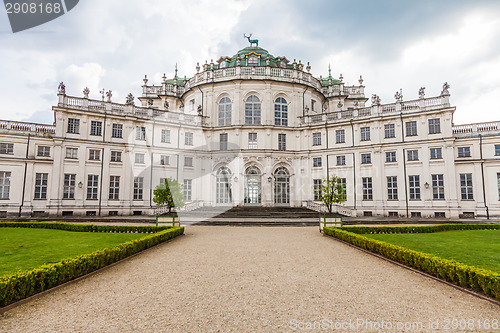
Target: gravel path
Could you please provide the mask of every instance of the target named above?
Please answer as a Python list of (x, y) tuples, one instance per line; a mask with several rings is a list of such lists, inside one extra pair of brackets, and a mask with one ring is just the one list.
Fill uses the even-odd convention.
[[(316, 328), (341, 328), (361, 332), (384, 328), (392, 332), (429, 331), (429, 321), (445, 330), (446, 320), (457, 319), (471, 320), (468, 332), (480, 330), (478, 325), (500, 318), (500, 307), (340, 243), (319, 233), (317, 227), (224, 227), (188, 226), (184, 236), (150, 250), (98, 274), (60, 289), (11, 310), (0, 316), (0, 332), (7, 332), (219, 332), (257, 332), (294, 331), (316, 323)], [(449, 332), (458, 332), (450, 324)]]

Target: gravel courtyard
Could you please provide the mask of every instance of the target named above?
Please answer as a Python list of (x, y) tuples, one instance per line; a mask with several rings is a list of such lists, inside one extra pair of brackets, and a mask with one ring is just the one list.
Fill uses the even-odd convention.
[(340, 243), (319, 233), (317, 227), (225, 227), (187, 226), (184, 236), (150, 250), (100, 273), (55, 291), (11, 310), (0, 316), (0, 332), (217, 332), (257, 332), (292, 331), (310, 327), (359, 331), (375, 331), (376, 327), (392, 332), (431, 331), (428, 327), (444, 330), (449, 319), (472, 320), (469, 332), (480, 330), (479, 323), (500, 319), (500, 307)]

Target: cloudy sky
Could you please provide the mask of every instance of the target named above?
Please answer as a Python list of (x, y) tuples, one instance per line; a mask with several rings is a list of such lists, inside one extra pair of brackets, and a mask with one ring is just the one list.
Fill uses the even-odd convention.
[(81, 96), (83, 88), (89, 86), (92, 98), (100, 99), (99, 89), (113, 90), (113, 101), (124, 102), (128, 92), (139, 97), (143, 78), (146, 73), (152, 83), (158, 84), (164, 72), (172, 78), (176, 62), (179, 67), (179, 75), (190, 77), (195, 71), (196, 62), (203, 63), (224, 55), (231, 56), (249, 43), (242, 36), (253, 32), (253, 38), (259, 39), (259, 45), (274, 55), (310, 62), (314, 76), (327, 75), (330, 63), (334, 77), (342, 74), (347, 83), (357, 83), (359, 75), (363, 75), (367, 97), (374, 93), (380, 95), (383, 103), (393, 103), (396, 90), (403, 89), (404, 100), (417, 99), (419, 87), (426, 87), (426, 96), (438, 96), (445, 80), (451, 85), (451, 103), (457, 107), (454, 119), (455, 124), (500, 120), (500, 2), (496, 0), (422, 0), (418, 1), (394, 0), (311, 0), (307, 1), (249, 0), (82, 0), (73, 10), (53, 21), (13, 35), (5, 9), (0, 15), (0, 119), (53, 123), (51, 106), (55, 104), (58, 82), (65, 81), (68, 95)]

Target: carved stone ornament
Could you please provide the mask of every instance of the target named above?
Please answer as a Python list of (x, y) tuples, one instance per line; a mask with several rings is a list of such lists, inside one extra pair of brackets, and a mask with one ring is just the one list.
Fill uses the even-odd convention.
[(145, 86), (146, 84), (147, 86), (148, 78), (147, 80), (147, 76), (146, 74), (143, 80)]
[(129, 93), (126, 98), (126, 105), (135, 105), (134, 98), (134, 96), (130, 93)]
[(267, 56), (265, 62), (266, 60), (266, 65), (269, 66), (270, 64), (270, 59), (269, 55)]
[(308, 62), (307, 61), (306, 71), (309, 73), (311, 69), (310, 63)]
[(62, 82), (61, 81), (58, 87), (58, 90), (59, 94), (65, 94), (65, 84)]
[(112, 91), (110, 90), (109, 89), (106, 93), (107, 101), (110, 102), (111, 102), (112, 95)]
[(154, 102), (153, 99), (148, 99), (148, 106), (153, 106)]
[(359, 105), (359, 101), (357, 100), (354, 101), (354, 106), (357, 108)]
[(362, 85), (364, 80), (363, 79), (361, 75), (360, 76), (360, 77), (358, 81), (360, 85)]
[(328, 108), (327, 104), (323, 104), (323, 112), (326, 112)]
[(200, 68), (199, 61), (198, 63), (197, 61), (196, 70), (198, 74), (200, 70)]
[(201, 115), (202, 113), (202, 106), (200, 105), (198, 105), (197, 108), (198, 115)]
[(372, 105), (379, 105), (381, 104), (381, 100), (379, 96), (375, 94), (373, 94), (371, 98), (371, 101)]
[(441, 92), (441, 96), (448, 96), (450, 95), (449, 90), (450, 86), (446, 81), (443, 85), (443, 88)]
[(340, 110), (341, 108), (342, 110), (343, 104), (340, 100), (337, 105), (337, 106)]
[(165, 111), (168, 111), (169, 109), (169, 104), (167, 100), (165, 100), (164, 103), (164, 107)]
[(397, 102), (401, 102), (402, 100), (402, 95), (400, 91), (396, 91), (396, 92), (394, 96), (394, 97)]
[(422, 99), (425, 97), (425, 87), (421, 87), (419, 90), (419, 98)]
[(90, 90), (87, 86), (83, 91), (84, 98), (88, 99), (89, 97)]

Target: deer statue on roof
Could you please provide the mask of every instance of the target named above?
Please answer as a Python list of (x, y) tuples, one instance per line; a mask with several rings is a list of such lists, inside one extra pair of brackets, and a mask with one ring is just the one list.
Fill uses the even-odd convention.
[(250, 36), (246, 36), (244, 33), (244, 38), (247, 38), (249, 42), (251, 47), (253, 46), (258, 47), (258, 40), (256, 39), (250, 39), (252, 36), (252, 34), (248, 35)]

